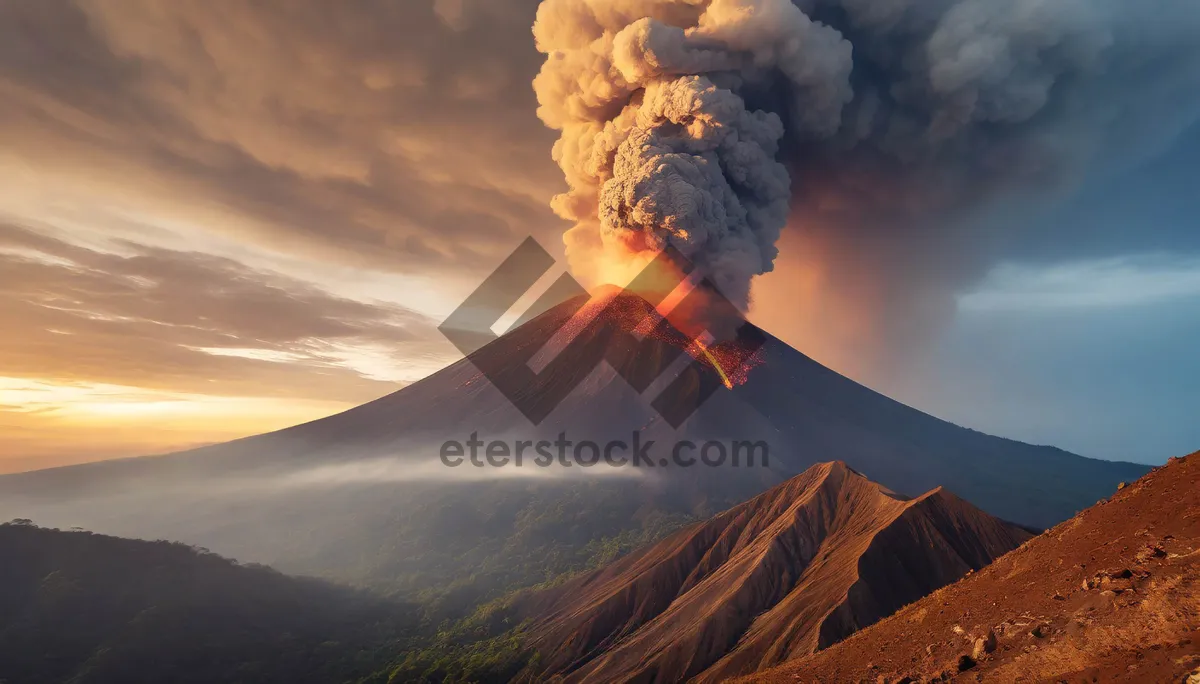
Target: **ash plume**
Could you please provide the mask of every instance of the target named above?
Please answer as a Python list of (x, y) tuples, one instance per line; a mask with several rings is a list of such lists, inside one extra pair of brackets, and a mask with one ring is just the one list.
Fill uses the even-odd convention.
[[(534, 84), (543, 122), (562, 133), (553, 153), (570, 187), (552, 203), (558, 215), (575, 223), (565, 239), (573, 270), (588, 276), (598, 264), (673, 244), (738, 305), (748, 305), (751, 279), (772, 270), (782, 229), (791, 221), (831, 263), (856, 263), (841, 295), (869, 290), (864, 281), (883, 282), (879, 305), (904, 312), (906, 294), (886, 291), (889, 273), (925, 271), (914, 293), (935, 318), (954, 303), (944, 292), (982, 274), (1005, 237), (970, 229), (969, 222), (1005, 193), (1067, 187), (1085, 170), (1128, 161), (1168, 140), (1197, 119), (1200, 87), (1200, 6), (1189, 2), (1108, 0), (543, 0), (533, 29), (538, 48), (548, 56)], [(939, 264), (937, 254), (956, 253), (954, 265)]]

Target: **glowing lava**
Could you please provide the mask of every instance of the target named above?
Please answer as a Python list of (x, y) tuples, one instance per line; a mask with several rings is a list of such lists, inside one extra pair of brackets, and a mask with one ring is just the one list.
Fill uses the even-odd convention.
[(601, 287), (578, 312), (561, 327), (531, 365), (536, 369), (575, 338), (596, 324), (606, 324), (631, 332), (641, 338), (650, 338), (682, 349), (690, 356), (713, 369), (725, 387), (731, 389), (746, 382), (750, 371), (762, 363), (760, 348), (737, 336), (718, 342), (702, 327), (703, 313), (694, 306), (705, 299), (691, 296), (685, 300), (689, 306), (671, 308), (672, 300), (679, 300), (672, 292), (657, 309), (641, 296), (614, 286)]
[(726, 388), (733, 389), (734, 385), (727, 373), (726, 373), (717, 359), (711, 352), (706, 344), (699, 339), (695, 339), (693, 344), (698, 348), (700, 352), (717, 373), (721, 379)]

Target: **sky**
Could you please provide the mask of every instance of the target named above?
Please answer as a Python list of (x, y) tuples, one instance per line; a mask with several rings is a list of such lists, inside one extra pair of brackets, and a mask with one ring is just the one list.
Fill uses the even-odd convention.
[[(557, 135), (539, 122), (532, 82), (542, 60), (531, 37), (536, 0), (475, 0), (192, 2), (53, 0), (0, 5), (0, 331), (0, 474), (115, 457), (160, 453), (272, 430), (334, 413), (404, 387), (458, 358), (435, 327), (527, 235), (561, 255), (564, 224), (548, 207), (566, 185), (549, 153)], [(1009, 196), (975, 219), (980, 232), (1022, 226), (978, 273), (930, 296), (948, 297), (953, 315), (913, 330), (874, 321), (875, 307), (856, 308), (855, 251), (829, 256), (810, 225), (788, 225), (775, 271), (754, 283), (751, 320), (838, 371), (934, 415), (980, 430), (1099, 457), (1157, 463), (1200, 447), (1200, 197), (1200, 129), (1193, 125), (1113, 167), (1035, 197)], [(883, 290), (921, 283), (925, 269), (961, 258), (949, 244), (892, 269)], [(924, 321), (907, 297), (890, 316)]]

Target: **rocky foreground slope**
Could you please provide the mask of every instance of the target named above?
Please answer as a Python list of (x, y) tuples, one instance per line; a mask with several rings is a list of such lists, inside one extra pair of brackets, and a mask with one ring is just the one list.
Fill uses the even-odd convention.
[(985, 569), (935, 593), (826, 650), (745, 679), (760, 682), (976, 682), (1200, 682), (1200, 453), (1173, 460), (1074, 518), (1051, 529)]
[(560, 675), (568, 681), (715, 681), (755, 671), (823, 649), (908, 603), (987, 564), (1029, 538), (1031, 533), (992, 517), (940, 488), (914, 499), (897, 496), (839, 462), (821, 464), (743, 504), (626, 557), (608, 567), (535, 597), (529, 611), (540, 616), (530, 634), (541, 658), (531, 680)]

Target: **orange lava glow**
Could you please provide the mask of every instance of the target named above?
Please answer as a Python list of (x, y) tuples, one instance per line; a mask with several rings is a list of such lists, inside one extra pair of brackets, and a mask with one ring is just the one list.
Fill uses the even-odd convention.
[(718, 374), (726, 388), (731, 389), (734, 387), (733, 382), (722, 366), (720, 362), (711, 352), (707, 345), (697, 339), (695, 344), (703, 355), (704, 359), (713, 367)]
[[(762, 355), (737, 339), (735, 331), (744, 321), (739, 312), (736, 317), (727, 312), (721, 314), (726, 320), (717, 320), (715, 301), (706, 289), (697, 286), (678, 265), (666, 259), (656, 260), (659, 251), (623, 243), (592, 240), (593, 231), (574, 230), (567, 233), (568, 256), (573, 273), (588, 285), (592, 300), (559, 333), (548, 347), (560, 349), (591, 324), (601, 311), (605, 311), (612, 323), (641, 337), (649, 335), (682, 349), (692, 357), (712, 367), (727, 388), (745, 383), (751, 370), (762, 363)], [(639, 297), (623, 297), (614, 302), (623, 292)], [(659, 303), (653, 310), (645, 300)], [(670, 327), (659, 325), (664, 318), (670, 323)], [(661, 331), (673, 328), (674, 332), (667, 334)]]
[[(693, 358), (711, 367), (721, 380), (724, 386), (731, 389), (746, 382), (752, 369), (763, 363), (761, 350), (751, 347), (736, 337), (723, 341), (714, 341), (702, 328), (698, 334), (687, 331), (676, 320), (678, 306), (664, 314), (667, 302), (656, 309), (639, 296), (634, 296), (614, 286), (601, 289), (560, 331), (563, 345), (589, 328), (603, 314), (605, 322), (644, 338), (648, 337), (683, 350)], [(690, 326), (704, 319), (699, 311), (689, 310), (679, 319)], [(685, 300), (693, 303), (706, 301), (704, 297), (692, 297)], [(660, 325), (665, 318), (672, 325), (666, 326)]]
[(752, 370), (764, 363), (762, 348), (752, 350), (744, 344), (737, 340), (732, 340), (704, 348), (709, 362), (722, 378), (727, 388), (732, 388), (746, 383)]
[[(664, 300), (674, 293), (686, 278), (686, 274), (677, 266), (666, 260), (655, 260), (658, 254), (654, 251), (636, 251), (616, 245), (607, 247), (596, 259), (593, 273), (598, 286), (592, 290), (597, 291), (615, 285), (653, 301)], [(669, 307), (659, 309), (669, 311)]]

